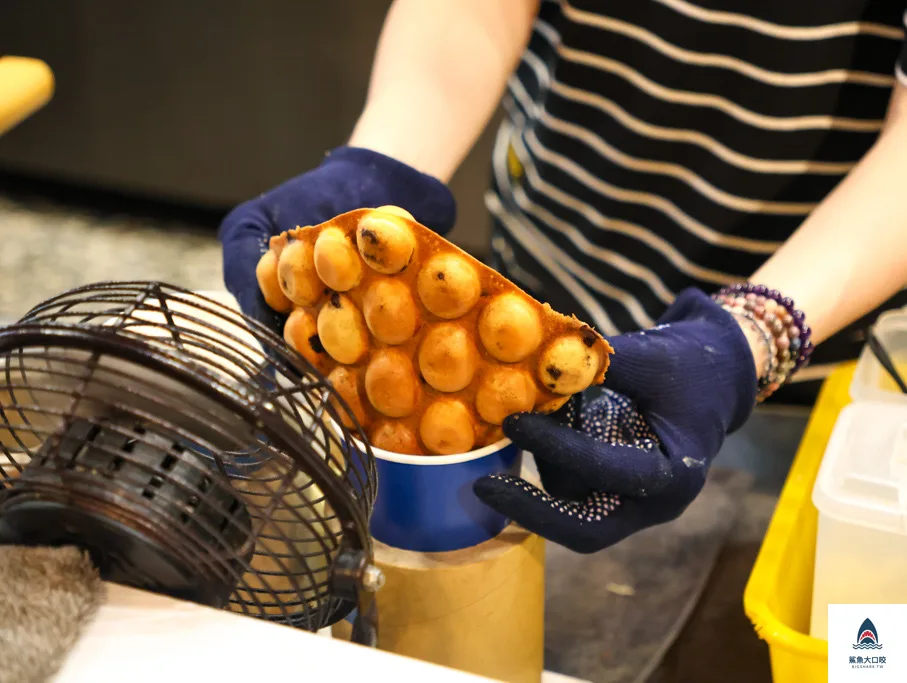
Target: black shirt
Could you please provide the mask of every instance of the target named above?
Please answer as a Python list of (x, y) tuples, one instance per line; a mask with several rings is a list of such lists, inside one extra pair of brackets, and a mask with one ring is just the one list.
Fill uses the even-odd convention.
[[(711, 293), (725, 283), (747, 278), (781, 245), (874, 143), (880, 131), (896, 78), (907, 84), (902, 67), (904, 0), (749, 0), (545, 0), (542, 4), (529, 45), (504, 97), (508, 117), (499, 131), (493, 158), (493, 183), (486, 200), (495, 222), (491, 248), (496, 268), (541, 300), (566, 313), (574, 313), (608, 336), (652, 325), (680, 290), (693, 285)], [(819, 381), (836, 363), (859, 354), (865, 329), (878, 310), (821, 344), (811, 363), (775, 400), (789, 402), (811, 402)], [(821, 252), (814, 262), (798, 264), (802, 268), (821, 267)], [(884, 308), (907, 303), (904, 293)]]

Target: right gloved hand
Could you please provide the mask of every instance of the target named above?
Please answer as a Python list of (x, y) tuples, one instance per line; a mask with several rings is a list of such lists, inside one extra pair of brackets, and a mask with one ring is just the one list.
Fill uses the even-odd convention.
[(448, 232), (456, 220), (456, 207), (453, 195), (444, 183), (391, 158), (364, 148), (342, 147), (332, 151), (318, 167), (286, 182), (254, 199), (244, 202), (232, 210), (220, 225), (219, 236), (223, 249), (223, 269), (226, 288), (236, 298), (243, 313), (281, 333), (285, 317), (268, 306), (259, 288), (256, 276), (256, 265), (267, 250), (270, 237), (299, 226), (316, 225), (351, 210), (389, 205), (398, 206), (410, 212), (417, 221), (441, 234)]

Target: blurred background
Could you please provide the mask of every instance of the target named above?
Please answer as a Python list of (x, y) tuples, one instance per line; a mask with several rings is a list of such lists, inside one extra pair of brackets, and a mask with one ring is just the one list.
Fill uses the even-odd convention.
[[(222, 288), (220, 254), (215, 234), (221, 217), (235, 205), (318, 164), (327, 150), (345, 143), (364, 102), (372, 57), (389, 0), (333, 0), (319, 3), (294, 0), (161, 0), (150, 4), (110, 0), (4, 0), (0, 25), (0, 52), (43, 59), (55, 73), (56, 91), (49, 105), (0, 139), (0, 268), (7, 278), (0, 290), (0, 320), (19, 316), (41, 300), (74, 285), (106, 279), (152, 278), (196, 288)], [(459, 204), (459, 220), (451, 239), (481, 259), (486, 256), (489, 222), (481, 199), (487, 184), (493, 123), (451, 183)], [(419, 102), (401, 102), (400, 107), (419, 106)]]

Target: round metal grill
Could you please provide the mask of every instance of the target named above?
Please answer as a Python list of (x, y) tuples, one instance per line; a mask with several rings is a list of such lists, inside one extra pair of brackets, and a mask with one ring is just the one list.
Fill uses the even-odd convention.
[(375, 470), (364, 433), (323, 376), (272, 332), (226, 305), (161, 282), (100, 283), (66, 292), (35, 307), (22, 320), (0, 332), (0, 543), (79, 546), (88, 550), (105, 579), (314, 630), (335, 622), (353, 610), (372, 557), (368, 523), (375, 494)]

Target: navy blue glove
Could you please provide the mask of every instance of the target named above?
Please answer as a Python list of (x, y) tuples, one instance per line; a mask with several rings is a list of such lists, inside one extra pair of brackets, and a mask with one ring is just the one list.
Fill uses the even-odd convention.
[(450, 230), (456, 219), (456, 207), (453, 195), (444, 183), (389, 157), (362, 148), (342, 147), (332, 151), (318, 167), (238, 206), (229, 213), (222, 223), (219, 234), (223, 249), (224, 284), (238, 302), (243, 312), (280, 332), (285, 318), (268, 307), (258, 285), (255, 270), (260, 258), (267, 250), (270, 237), (299, 226), (316, 225), (349, 211), (386, 205), (398, 206), (410, 212), (416, 220), (441, 234)]
[(614, 544), (636, 532), (677, 518), (702, 490), (711, 463), (727, 435), (743, 425), (755, 407), (757, 384), (753, 355), (741, 328), (732, 316), (697, 289), (684, 291), (652, 329), (609, 339), (614, 351), (602, 396), (586, 405), (576, 397), (555, 415), (520, 414), (507, 417), (502, 430), (516, 445), (534, 454), (545, 492), (512, 475), (487, 477), (475, 482), (474, 491), (484, 502), (532, 532), (578, 552), (591, 553)]

